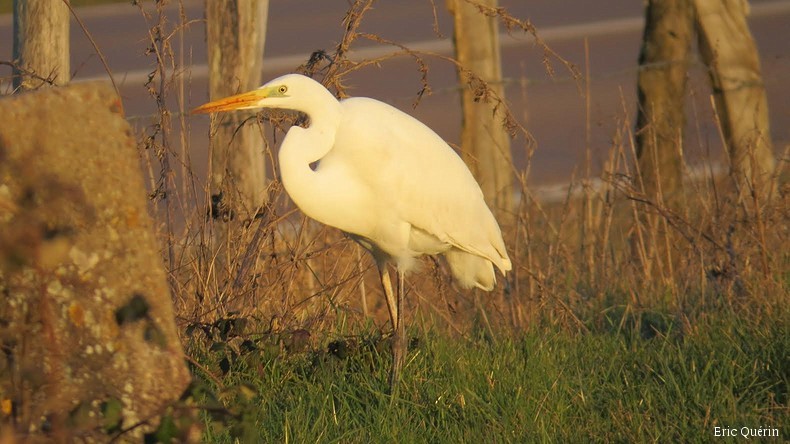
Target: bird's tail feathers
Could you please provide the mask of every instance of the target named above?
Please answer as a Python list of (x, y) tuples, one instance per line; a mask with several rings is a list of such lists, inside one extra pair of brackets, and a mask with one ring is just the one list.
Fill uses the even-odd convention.
[(452, 248), (445, 253), (445, 257), (450, 267), (452, 274), (460, 285), (465, 288), (469, 288), (476, 287), (490, 292), (494, 287), (496, 280), (492, 262), (487, 258), (455, 248)]

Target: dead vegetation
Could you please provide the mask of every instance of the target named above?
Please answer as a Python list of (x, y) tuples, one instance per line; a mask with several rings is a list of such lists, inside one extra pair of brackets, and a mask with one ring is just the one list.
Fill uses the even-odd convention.
[[(506, 227), (506, 241), (514, 259), (515, 269), (491, 297), (462, 292), (452, 286), (442, 262), (424, 258), (421, 271), (409, 278), (409, 324), (438, 323), (460, 336), (468, 332), (473, 319), (483, 319), (495, 331), (516, 332), (548, 322), (582, 330), (589, 329), (604, 311), (617, 304), (635, 312), (660, 308), (691, 320), (711, 306), (728, 306), (735, 310), (768, 310), (786, 296), (786, 252), (771, 245), (784, 245), (787, 235), (786, 202), (781, 198), (772, 203), (743, 202), (730, 193), (729, 178), (710, 173), (688, 178), (680, 210), (644, 193), (636, 162), (631, 119), (624, 105), (618, 132), (612, 141), (604, 174), (599, 178), (587, 176), (575, 178), (563, 203), (540, 203), (529, 187), (530, 161), (524, 169), (512, 168), (520, 194), (513, 225)], [(336, 332), (339, 323), (365, 324), (370, 314), (379, 326), (387, 321), (368, 255), (338, 231), (313, 223), (294, 209), (276, 178), (268, 185), (269, 203), (254, 220), (233, 220), (226, 250), (211, 244), (210, 233), (219, 220), (206, 217), (210, 203), (195, 200), (203, 183), (173, 181), (170, 164), (177, 158), (184, 178), (193, 178), (183, 152), (175, 153), (165, 134), (166, 120), (150, 126), (141, 148), (145, 161), (160, 173), (154, 181), (153, 203), (164, 209), (163, 225), (174, 295), (182, 325), (211, 323), (227, 317), (246, 318), (253, 332), (309, 331), (317, 348)], [(332, 52), (316, 52), (297, 69), (321, 79), (341, 96), (345, 96), (343, 80), (349, 73), (378, 65), (386, 59), (406, 55), (413, 59), (423, 86), (415, 96), (415, 107), (423, 94), (430, 94), (429, 63), (455, 63), (449, 57), (411, 50), (404, 45), (358, 31), (371, 2), (356, 1), (344, 19), (345, 36)], [(294, 117), (266, 113), (244, 124), (258, 126), (267, 139), (266, 152), (276, 176), (276, 145)], [(383, 58), (357, 61), (347, 57), (358, 38), (399, 48)], [(538, 149), (528, 131), (508, 109), (504, 124), (513, 129), (515, 140), (527, 152)], [(185, 81), (183, 76), (168, 80), (157, 77), (180, 71), (163, 69), (152, 74), (152, 81), (160, 83), (154, 98), (164, 105), (170, 85)], [(537, 33), (529, 23), (512, 17), (502, 8), (485, 13), (498, 15), (511, 32)], [(538, 38), (548, 61), (557, 59), (579, 83), (581, 94), (585, 93), (580, 70), (554, 53)], [(503, 99), (489, 93), (484, 82), (476, 81), (480, 100), (494, 100), (507, 107)], [(184, 217), (183, 231), (176, 232), (172, 217)], [(181, 24), (172, 24), (174, 29), (158, 31), (174, 39)], [(166, 49), (169, 39), (151, 40)], [(162, 104), (163, 119), (172, 113)], [(155, 50), (158, 58), (167, 51)]]
[[(659, 309), (692, 319), (711, 306), (729, 306), (734, 310), (767, 311), (786, 296), (787, 255), (781, 247), (788, 237), (786, 203), (783, 196), (771, 203), (743, 202), (730, 192), (729, 178), (712, 173), (687, 178), (680, 211), (644, 194), (636, 161), (631, 119), (624, 105), (618, 132), (609, 148), (603, 177), (575, 177), (563, 203), (540, 202), (529, 187), (530, 160), (524, 169), (512, 168), (519, 194), (513, 226), (505, 227), (507, 243), (514, 259), (514, 270), (490, 297), (461, 292), (452, 286), (442, 262), (424, 258), (421, 271), (409, 277), (408, 324), (437, 323), (462, 336), (481, 317), (496, 331), (516, 332), (548, 322), (586, 331), (612, 305), (622, 306), (635, 312)], [(182, 70), (159, 69), (152, 73), (152, 96), (160, 105), (162, 119), (146, 129), (140, 146), (144, 161), (157, 176), (152, 178), (152, 202), (160, 209), (167, 256), (180, 324), (209, 324), (228, 317), (247, 318), (252, 332), (309, 331), (317, 348), (336, 332), (338, 323), (365, 324), (370, 314), (379, 326), (387, 319), (368, 255), (339, 231), (313, 223), (295, 210), (276, 178), (268, 185), (269, 203), (254, 220), (234, 220), (225, 250), (211, 244), (212, 226), (223, 221), (206, 217), (211, 203), (196, 199), (204, 185), (193, 181), (186, 151), (176, 152), (170, 139), (188, 136), (166, 134), (170, 115), (182, 115), (187, 109), (170, 110), (166, 94), (178, 94), (178, 83), (189, 81)], [(430, 93), (430, 63), (456, 63), (446, 56), (417, 51), (358, 29), (372, 1), (355, 1), (343, 21), (344, 37), (334, 50), (315, 52), (297, 70), (321, 79), (341, 97), (345, 95), (343, 79), (352, 72), (366, 69), (403, 54), (412, 58), (423, 86), (413, 101), (417, 107), (421, 96)], [(559, 62), (578, 82), (581, 94), (586, 92), (579, 69), (549, 49), (530, 22), (510, 16), (501, 8), (484, 13), (498, 16), (510, 32), (530, 32), (543, 49), (548, 71), (551, 59)], [(256, 123), (267, 140), (266, 154), (276, 175), (276, 145), (294, 119), (288, 115), (260, 114)], [(155, 23), (159, 37), (152, 36), (152, 51), (161, 67), (177, 67), (168, 49), (183, 23)], [(399, 48), (385, 57), (356, 61), (347, 56), (359, 38)], [(509, 108), (504, 124), (513, 129), (515, 145), (528, 152), (540, 148)], [(507, 107), (503, 99), (487, 92), (485, 82), (476, 81), (480, 100), (493, 100)], [(182, 183), (175, 183), (172, 163), (178, 161)], [(182, 218), (184, 224), (177, 230), (172, 218)]]

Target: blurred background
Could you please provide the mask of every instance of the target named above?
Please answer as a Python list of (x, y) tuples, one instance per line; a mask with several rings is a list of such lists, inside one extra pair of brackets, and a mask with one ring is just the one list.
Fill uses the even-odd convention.
[[(644, 3), (631, 0), (592, 2), (581, 0), (547, 1), (501, 0), (500, 5), (516, 18), (530, 21), (550, 48), (589, 77), (576, 77), (555, 57), (544, 62), (544, 53), (524, 31), (500, 28), (506, 97), (516, 118), (531, 133), (536, 143), (528, 179), (536, 195), (548, 199), (564, 196), (563, 189), (583, 163), (586, 149), (590, 148), (593, 174), (599, 172), (617, 133), (634, 127), (637, 65), (644, 20)], [(103, 54), (120, 90), (128, 118), (138, 129), (152, 124), (157, 107), (144, 84), (156, 65), (155, 56), (146, 50), (151, 46), (149, 31), (159, 20), (152, 2), (85, 2), (101, 4), (81, 6), (82, 2), (72, 1), (76, 11)], [(425, 58), (431, 92), (415, 105), (421, 85), (417, 63), (407, 55), (356, 72), (346, 80), (347, 94), (377, 98), (396, 106), (419, 118), (453, 145), (459, 144), (461, 119), (460, 98), (454, 66), (438, 58)], [(349, 5), (347, 1), (271, 0), (263, 66), (263, 81), (294, 70), (318, 50), (332, 52), (344, 33), (341, 23)], [(779, 152), (790, 142), (789, 93), (785, 83), (790, 72), (790, 39), (784, 38), (790, 18), (790, 1), (751, 1), (750, 25), (760, 52), (769, 103), (774, 145)], [(417, 49), (452, 56), (452, 19), (443, 1), (411, 0), (381, 0), (365, 15), (360, 30)], [(172, 33), (174, 82), (179, 83), (168, 104), (176, 116), (180, 108), (191, 109), (207, 100), (204, 1), (171, 2), (165, 9), (167, 31)], [(724, 163), (722, 145), (713, 117), (708, 81), (702, 65), (695, 63), (690, 74), (687, 137), (695, 142), (686, 144), (686, 160), (692, 168), (702, 158)], [(109, 77), (88, 38), (72, 17), (71, 32), (71, 66), (75, 82)], [(208, 118), (188, 117), (186, 137), (173, 143), (189, 143), (193, 171), (202, 182), (207, 170)], [(0, 60), (12, 60), (12, 31), (11, 0), (0, 1)], [(391, 53), (397, 48), (360, 39), (351, 48), (359, 58)], [(516, 139), (512, 145), (515, 165), (525, 167), (528, 142)], [(0, 65), (0, 93), (11, 93), (10, 67)]]

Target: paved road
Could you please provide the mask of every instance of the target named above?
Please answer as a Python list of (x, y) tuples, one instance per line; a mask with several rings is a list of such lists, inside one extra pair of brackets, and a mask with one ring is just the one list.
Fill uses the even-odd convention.
[[(642, 24), (642, 2), (630, 0), (591, 2), (584, 0), (557, 2), (545, 0), (500, 0), (501, 5), (517, 17), (530, 19), (553, 50), (585, 71), (585, 38), (589, 48), (590, 91), (589, 134), (586, 130), (587, 108), (584, 96), (585, 83), (572, 80), (560, 62), (553, 61), (554, 76), (548, 74), (531, 39), (519, 32), (502, 37), (503, 72), (508, 80), (507, 97), (518, 118), (529, 129), (538, 143), (530, 168), (530, 181), (535, 184), (566, 182), (580, 164), (588, 145), (593, 153), (594, 170), (600, 167), (618, 130), (628, 129), (635, 114), (635, 79)], [(154, 64), (153, 57), (144, 53), (149, 41), (147, 31), (156, 18), (146, 18), (137, 7), (125, 3), (77, 10), (105, 55), (120, 87), (128, 114), (136, 125), (144, 125), (155, 106), (141, 85)], [(419, 74), (413, 61), (404, 56), (358, 73), (348, 80), (351, 94), (375, 97), (393, 104), (420, 118), (451, 142), (458, 142), (460, 114), (453, 67), (438, 59), (429, 60), (433, 94), (423, 99), (415, 110), (411, 108), (419, 87)], [(346, 0), (271, 0), (264, 78), (268, 79), (297, 67), (316, 49), (331, 50), (342, 34), (341, 22), (347, 6)], [(785, 37), (790, 18), (790, 0), (754, 2), (750, 23), (761, 53), (775, 140), (780, 147), (790, 143), (790, 93), (785, 83), (790, 76), (790, 39)], [(410, 46), (441, 53), (450, 52), (451, 23), (442, 0), (436, 0), (439, 35), (434, 28), (433, 9), (429, 0), (380, 0), (366, 18), (361, 29)], [(190, 23), (180, 39), (172, 40), (189, 72), (189, 83), (185, 85), (185, 98), (188, 108), (203, 102), (206, 96), (204, 28), (202, 21), (202, 1), (185, 1), (183, 14)], [(711, 114), (707, 88), (701, 67), (692, 70), (692, 88), (697, 117), (691, 118), (687, 158), (693, 161), (705, 156), (720, 157), (720, 145)], [(72, 22), (72, 69), (77, 80), (107, 77), (102, 66), (77, 24)], [(195, 169), (200, 176), (204, 176), (207, 118), (192, 116), (189, 140)], [(11, 59), (11, 17), (0, 15), (0, 60)], [(387, 53), (393, 49), (361, 41), (355, 57)], [(512, 143), (519, 166), (526, 165), (526, 143), (520, 139)], [(172, 24), (179, 23), (179, 9), (170, 6), (166, 13)], [(9, 91), (8, 82), (0, 83), (0, 92)], [(1, 68), (0, 79), (8, 77), (8, 69)]]

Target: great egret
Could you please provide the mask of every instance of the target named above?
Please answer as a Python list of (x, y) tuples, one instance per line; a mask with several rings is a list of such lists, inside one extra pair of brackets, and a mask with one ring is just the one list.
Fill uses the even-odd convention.
[[(492, 290), (496, 281), (493, 265), (504, 274), (511, 266), (499, 226), (484, 200), (481, 189), (460, 157), (432, 130), (411, 116), (383, 102), (362, 97), (339, 100), (317, 81), (303, 75), (289, 74), (276, 78), (255, 90), (207, 103), (195, 109), (192, 113), (207, 113), (245, 109), (274, 108), (300, 111), (309, 117), (309, 127), (292, 126), (283, 140), (278, 155), (283, 185), (289, 195), (304, 214), (318, 221), (342, 230), (372, 253), (378, 267), (393, 329), (392, 348), (393, 358), (390, 385), (398, 383), (405, 343), (403, 317), (404, 273), (413, 267), (416, 257), (425, 254), (444, 254), (454, 277), (462, 287)], [(398, 272), (398, 291), (396, 300), (387, 266), (393, 262)]]

